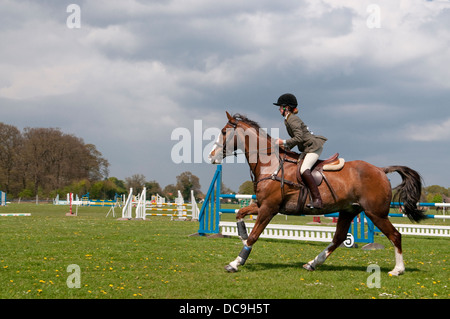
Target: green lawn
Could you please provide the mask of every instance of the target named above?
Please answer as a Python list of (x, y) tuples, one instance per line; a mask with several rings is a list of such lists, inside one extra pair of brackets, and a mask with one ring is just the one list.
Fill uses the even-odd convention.
[[(394, 267), (394, 250), (384, 236), (377, 236), (375, 241), (385, 245), (386, 249), (374, 251), (340, 248), (316, 272), (308, 272), (301, 267), (326, 247), (326, 243), (260, 239), (255, 246), (245, 266), (241, 266), (239, 273), (226, 273), (223, 267), (236, 257), (243, 245), (237, 238), (218, 238), (188, 237), (198, 229), (198, 222), (171, 221), (166, 217), (153, 217), (146, 221), (119, 221), (111, 216), (106, 219), (107, 207), (80, 207), (77, 217), (66, 217), (67, 206), (20, 204), (11, 204), (0, 208), (0, 213), (31, 213), (32, 217), (0, 217), (0, 298), (178, 298), (202, 299), (207, 298), (358, 298), (369, 299), (431, 298), (446, 299), (450, 298), (449, 239), (407, 236), (403, 237), (406, 273), (399, 277), (391, 277), (386, 273)], [(366, 270), (369, 264), (378, 264), (381, 268), (381, 288), (368, 288), (367, 281), (369, 274)], [(73, 264), (80, 266), (80, 288), (68, 288), (67, 281), (72, 272), (67, 272), (68, 266)], [(287, 218), (281, 216), (275, 221), (282, 223), (305, 223), (311, 217)], [(223, 217), (230, 221), (233, 215)]]

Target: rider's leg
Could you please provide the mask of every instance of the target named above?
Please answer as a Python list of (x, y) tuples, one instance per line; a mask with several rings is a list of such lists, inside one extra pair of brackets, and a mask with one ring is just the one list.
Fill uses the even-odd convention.
[(323, 149), (321, 147), (319, 150), (313, 153), (307, 153), (305, 157), (302, 165), (300, 169), (301, 176), (304, 182), (309, 189), (311, 193), (312, 199), (312, 204), (313, 208), (319, 209), (323, 208), (322, 200), (317, 186), (311, 173), (311, 169), (316, 162), (319, 158), (321, 154)]

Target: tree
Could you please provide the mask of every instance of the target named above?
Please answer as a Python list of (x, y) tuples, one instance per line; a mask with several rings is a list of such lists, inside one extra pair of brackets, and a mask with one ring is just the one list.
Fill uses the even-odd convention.
[(177, 196), (177, 189), (175, 185), (171, 184), (168, 184), (163, 190), (163, 196), (167, 198), (169, 201), (173, 201)]
[(221, 185), (221, 193), (224, 194), (230, 194), (235, 193), (232, 189), (226, 186), (223, 182), (222, 180)]
[(145, 176), (141, 174), (135, 174), (125, 179), (126, 183), (126, 186), (129, 190), (129, 188), (133, 188), (133, 193), (136, 194), (141, 193), (145, 184)]
[(20, 161), (20, 151), (22, 144), (22, 136), (20, 132), (16, 127), (6, 124), (0, 123), (0, 176), (3, 177), (0, 181), (0, 184), (5, 186), (4, 191), (9, 193), (11, 189), (11, 184), (14, 173), (14, 170), (18, 168), (18, 164)]
[(46, 195), (58, 193), (69, 185), (84, 180), (92, 182), (101, 181), (108, 177), (108, 170), (109, 164), (93, 144), (85, 144), (83, 140), (73, 135), (63, 133), (59, 128), (25, 128), (23, 133), (13, 126), (0, 123), (0, 186), (13, 197), (22, 194), (41, 194)]
[(95, 182), (90, 189), (90, 197), (94, 198), (95, 199), (114, 199), (116, 194), (122, 194), (126, 192), (123, 188), (119, 188), (112, 180), (108, 179), (106, 180)]
[(75, 180), (87, 179), (94, 182), (107, 178), (109, 162), (103, 158), (101, 153), (97, 151), (94, 145), (90, 144), (85, 144), (83, 140), (72, 135), (65, 134), (58, 129), (52, 128), (25, 128), (24, 132), (23, 151), (23, 159), (26, 163), (28, 175), (27, 179), (31, 181), (34, 187), (35, 194), (37, 194), (40, 186), (45, 191), (49, 192), (55, 189), (59, 189)]
[(147, 194), (146, 195), (148, 199), (149, 197), (150, 199), (151, 195), (162, 194), (162, 190), (158, 182), (156, 181), (151, 181), (144, 184), (147, 190)]
[(249, 181), (247, 181), (243, 183), (239, 186), (239, 193), (241, 194), (245, 194), (254, 195), (254, 187), (253, 182)]
[(59, 131), (54, 129), (36, 128), (26, 128), (24, 135), (25, 140), (24, 143), (24, 157), (28, 164), (29, 171), (28, 169), (29, 176), (34, 186), (34, 194), (38, 194), (39, 187), (47, 182), (48, 173), (55, 162), (55, 153), (60, 153), (55, 149), (60, 145), (56, 144), (56, 135), (60, 135)]
[(424, 190), (427, 195), (430, 194), (440, 194), (445, 196), (449, 196), (450, 195), (449, 191), (450, 190), (438, 185), (430, 185), (432, 186), (425, 187)]
[(426, 201), (429, 202), (439, 203), (443, 201), (443, 199), (449, 196), (449, 189), (447, 189), (441, 186), (437, 185), (430, 185), (432, 186), (425, 187), (423, 190), (425, 194), (426, 198)]
[(186, 171), (188, 172), (184, 172), (176, 177), (177, 181), (176, 187), (181, 193), (184, 199), (186, 200), (190, 199), (191, 190), (193, 190), (195, 194), (200, 194), (201, 192), (201, 188), (199, 180), (199, 178), (191, 173), (192, 172)]
[(443, 201), (443, 197), (441, 196), (443, 195), (437, 194), (435, 195), (434, 195), (431, 202), (436, 203), (442, 203)]
[(127, 188), (126, 190), (125, 182), (115, 177), (110, 177), (109, 180), (115, 184), (117, 189), (117, 193), (120, 194), (127, 193)]

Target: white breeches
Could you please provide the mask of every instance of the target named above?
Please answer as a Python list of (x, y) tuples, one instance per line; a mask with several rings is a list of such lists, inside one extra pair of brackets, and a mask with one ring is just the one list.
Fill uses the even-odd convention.
[(315, 152), (311, 153), (307, 153), (304, 159), (303, 163), (301, 167), (300, 172), (302, 175), (307, 169), (311, 169), (314, 164), (316, 163), (320, 156), (323, 150), (323, 147), (320, 148), (320, 149)]

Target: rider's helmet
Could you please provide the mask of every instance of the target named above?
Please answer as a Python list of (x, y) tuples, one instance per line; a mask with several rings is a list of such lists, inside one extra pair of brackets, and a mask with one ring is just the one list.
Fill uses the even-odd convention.
[(279, 97), (277, 103), (273, 103), (274, 105), (279, 106), (289, 106), (293, 108), (296, 108), (298, 105), (296, 97), (293, 94), (289, 93), (285, 93)]

